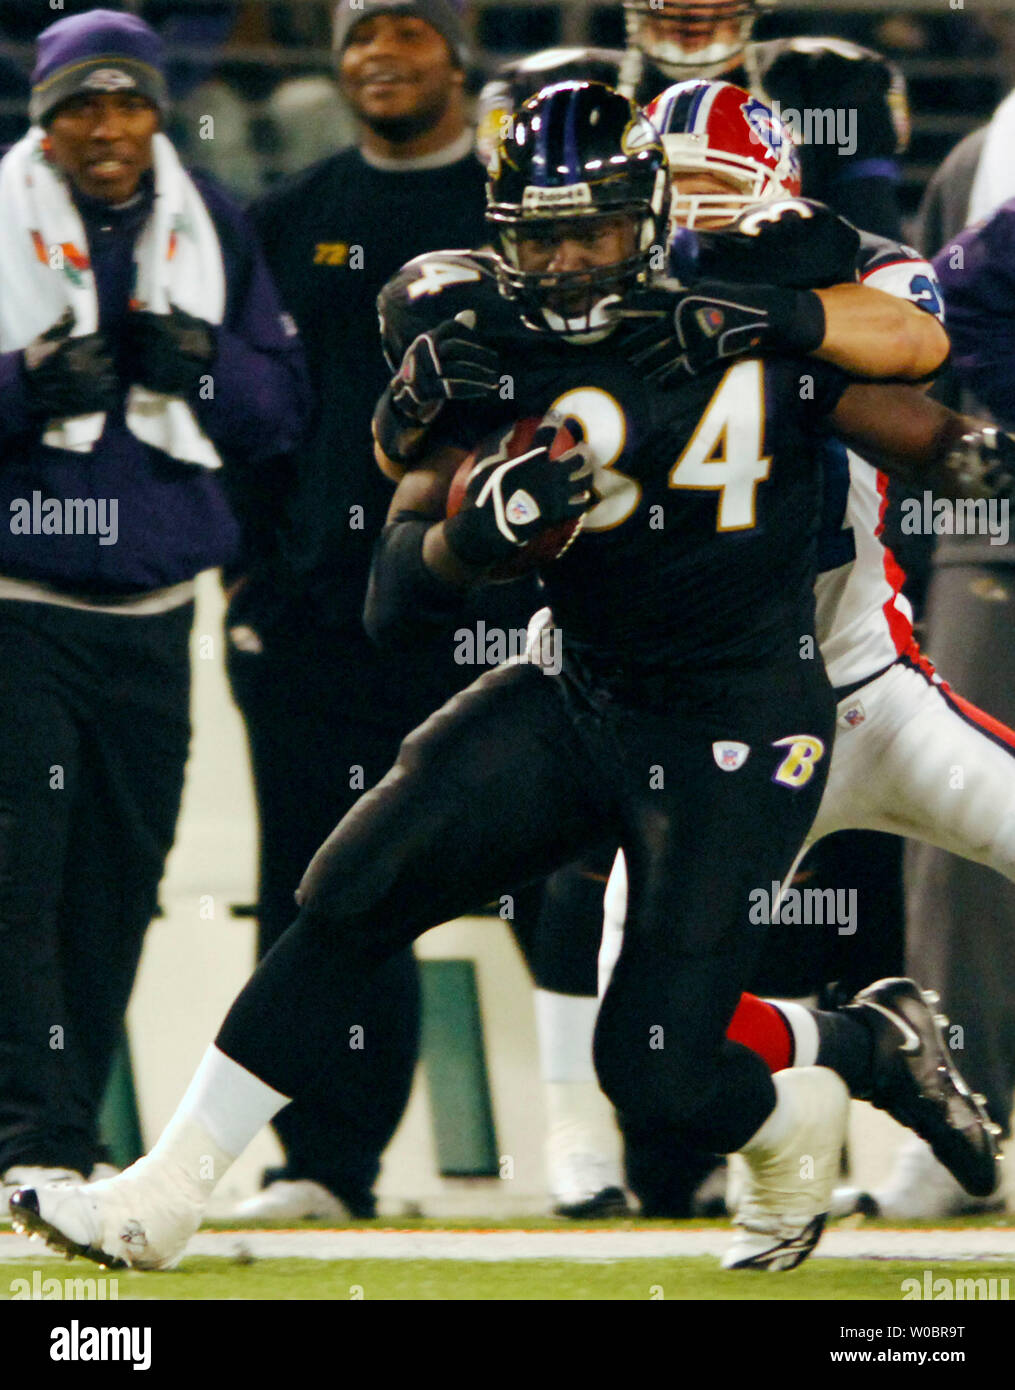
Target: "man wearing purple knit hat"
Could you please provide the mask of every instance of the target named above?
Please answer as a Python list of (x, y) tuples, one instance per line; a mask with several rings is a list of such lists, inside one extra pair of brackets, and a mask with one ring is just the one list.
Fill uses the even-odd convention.
[(189, 740), (189, 639), (196, 573), (237, 560), (239, 529), (231, 504), (243, 504), (242, 482), (298, 441), (308, 412), (302, 354), (245, 219), (218, 189), (187, 174), (161, 127), (167, 104), (163, 48), (155, 31), (131, 14), (94, 10), (59, 20), (39, 35), (30, 106), (31, 129), (0, 162), (0, 943), (0, 1187), (14, 1188), (31, 1174), (81, 1183), (104, 1157), (96, 1136), (98, 1113), (177, 815)]

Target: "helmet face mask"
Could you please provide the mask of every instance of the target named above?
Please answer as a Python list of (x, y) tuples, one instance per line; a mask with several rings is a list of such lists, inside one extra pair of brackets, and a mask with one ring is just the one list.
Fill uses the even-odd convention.
[(758, 7), (754, 0), (624, 0), (628, 47), (638, 50), (653, 64), (669, 76), (676, 78), (715, 75), (732, 66), (749, 41)]
[(615, 326), (611, 311), (632, 290), (649, 278), (651, 248), (665, 245), (670, 180), (658, 134), (633, 103), (599, 83), (564, 83), (545, 89), (515, 113), (509, 134), (501, 141), (488, 170), (487, 218), (500, 250), (501, 290), (517, 304), (525, 325), (578, 342), (597, 342)]
[[(699, 149), (682, 146), (682, 137), (663, 137), (671, 165), (672, 197), (670, 214), (672, 226), (692, 229), (705, 226), (714, 229), (731, 222), (750, 206), (794, 195), (768, 171), (757, 167), (739, 167), (735, 157), (703, 157)], [(709, 174), (727, 186), (713, 191), (696, 191), (692, 186), (700, 174)]]

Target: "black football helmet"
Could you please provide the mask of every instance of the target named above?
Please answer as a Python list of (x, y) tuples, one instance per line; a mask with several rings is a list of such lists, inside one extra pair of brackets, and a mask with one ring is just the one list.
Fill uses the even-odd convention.
[(747, 45), (757, 14), (772, 7), (773, 0), (624, 0), (628, 48), (639, 51), (653, 65), (674, 79), (716, 76), (731, 66)]
[[(648, 281), (652, 248), (665, 246), (669, 200), (669, 178), (663, 146), (653, 126), (634, 103), (604, 84), (575, 81), (546, 87), (511, 116), (509, 130), (494, 149), (487, 173), (487, 218), (498, 246), (502, 292), (519, 304), (526, 325), (577, 341), (594, 341), (609, 332), (613, 322), (609, 310), (630, 290)], [(550, 233), (562, 223), (587, 224), (619, 215), (631, 217), (634, 251), (623, 259), (589, 269), (557, 271), (521, 269), (518, 239)], [(581, 299), (581, 310), (560, 307)]]

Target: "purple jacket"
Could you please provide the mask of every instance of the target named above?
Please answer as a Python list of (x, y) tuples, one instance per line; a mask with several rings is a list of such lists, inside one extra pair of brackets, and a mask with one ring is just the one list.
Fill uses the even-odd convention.
[(947, 328), (951, 337), (952, 365), (959, 381), (1007, 428), (1015, 428), (1015, 198), (1002, 205), (989, 219), (960, 233), (941, 249), (932, 261), (944, 291)]
[[(310, 412), (303, 351), (284, 315), (274, 286), (245, 216), (214, 184), (195, 176), (221, 241), (227, 289), (224, 322), (216, 331), (218, 350), (212, 369), (214, 399), (192, 401), (198, 420), (223, 457), (223, 469), (211, 471), (175, 460), (137, 439), (125, 426), (123, 410), (108, 415), (104, 433), (89, 455), (46, 447), (27, 415), (20, 353), (0, 354), (0, 575), (42, 581), (64, 591), (97, 595), (141, 592), (181, 582), (208, 568), (237, 562), (240, 531), (233, 505), (271, 469), (273, 457), (290, 453), (299, 442)], [(98, 291), (100, 327), (116, 346), (133, 287), (133, 245), (150, 207), (150, 185), (141, 204), (118, 212), (79, 196)], [(98, 535), (16, 534), (10, 525), (21, 500), (31, 503), (35, 492), (43, 498), (117, 500), (117, 539), (102, 545)]]

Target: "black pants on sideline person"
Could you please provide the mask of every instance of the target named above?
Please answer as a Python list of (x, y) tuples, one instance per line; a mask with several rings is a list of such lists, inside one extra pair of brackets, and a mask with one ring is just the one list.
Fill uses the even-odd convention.
[(193, 616), (192, 603), (148, 617), (86, 612), (41, 603), (0, 600), (0, 1172), (21, 1165), (69, 1167), (87, 1174), (103, 1155), (97, 1137), (98, 1114), (129, 999), (145, 932), (157, 905), (157, 890), (176, 826), (189, 741), (189, 634)]

